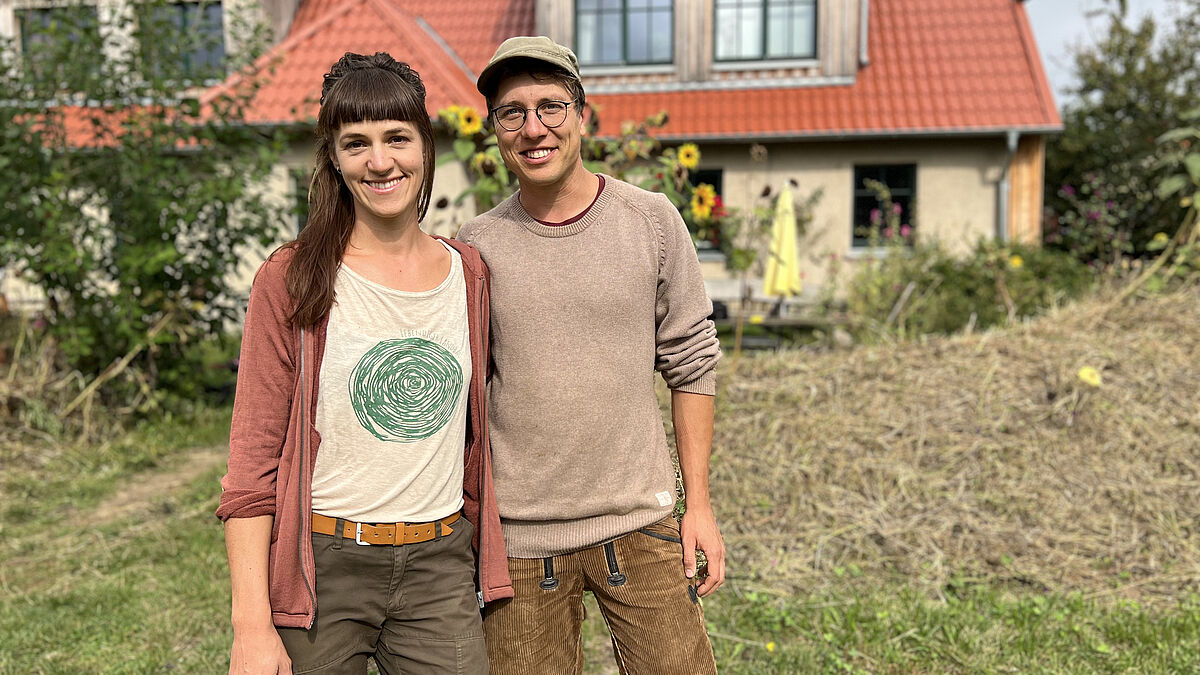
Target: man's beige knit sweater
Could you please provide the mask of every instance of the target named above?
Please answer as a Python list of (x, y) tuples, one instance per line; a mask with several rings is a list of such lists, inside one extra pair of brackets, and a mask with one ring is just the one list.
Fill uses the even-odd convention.
[(526, 214), (517, 194), (463, 226), (457, 238), (477, 247), (491, 271), (493, 366), (489, 404), (496, 491), (509, 557), (546, 557), (596, 545), (654, 522), (671, 511), (675, 498), (675, 477), (654, 388), (655, 371), (661, 372), (669, 388), (713, 396), (719, 348), (694, 246), (678, 212), (665, 197), (604, 175), (604, 189), (582, 219), (564, 226), (545, 226)]

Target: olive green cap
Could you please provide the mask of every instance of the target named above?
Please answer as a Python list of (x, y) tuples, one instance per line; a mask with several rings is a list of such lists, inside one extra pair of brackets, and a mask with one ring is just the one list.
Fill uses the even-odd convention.
[(507, 39), (498, 48), (488, 64), (480, 74), (477, 80), (477, 89), (486, 97), (495, 84), (494, 80), (500, 65), (509, 60), (521, 58), (539, 60), (564, 70), (578, 80), (580, 79), (577, 56), (569, 49), (543, 36), (519, 36)]

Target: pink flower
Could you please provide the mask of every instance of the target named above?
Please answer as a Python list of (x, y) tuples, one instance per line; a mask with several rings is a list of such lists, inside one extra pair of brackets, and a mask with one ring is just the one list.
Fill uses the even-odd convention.
[(903, 224), (900, 228), (900, 235), (905, 238), (909, 237), (912, 233), (912, 228), (907, 224)]
[(877, 224), (881, 221), (882, 217), (882, 212), (878, 208), (870, 210), (869, 219), (872, 224)]
[(883, 234), (884, 238), (892, 238), (893, 234), (893, 231), (891, 227), (883, 229)]
[(902, 206), (898, 203), (893, 203), (892, 210), (893, 214), (898, 215), (902, 213)]
[(1064, 185), (1061, 190), (1065, 195), (1070, 196), (1074, 196), (1076, 193), (1075, 189), (1069, 185)]

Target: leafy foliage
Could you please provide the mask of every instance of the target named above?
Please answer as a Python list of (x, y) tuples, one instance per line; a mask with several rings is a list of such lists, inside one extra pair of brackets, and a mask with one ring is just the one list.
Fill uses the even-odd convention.
[(933, 333), (953, 333), (968, 327), (987, 328), (1034, 316), (1049, 308), (1081, 295), (1092, 286), (1094, 275), (1086, 266), (1064, 253), (1034, 246), (980, 240), (970, 255), (964, 257), (950, 254), (937, 243), (918, 242), (909, 249), (892, 246), (887, 255), (870, 260), (855, 275), (849, 285), (847, 303), (850, 312), (867, 332), (892, 333), (904, 337)]
[[(872, 253), (856, 269), (847, 286), (846, 309), (861, 334), (907, 337), (935, 333), (953, 333), (964, 329), (985, 328), (1040, 314), (1043, 310), (1079, 296), (1091, 287), (1095, 276), (1087, 266), (1068, 254), (1041, 247), (980, 239), (969, 256), (950, 254), (939, 242), (919, 240), (901, 228), (902, 213), (895, 207), (885, 186), (873, 180), (867, 184), (878, 193), (881, 206), (879, 218), (872, 217)], [(839, 262), (835, 258), (828, 287), (832, 287)], [(827, 305), (832, 305), (832, 291), (823, 293)]]
[(252, 62), (265, 42), (260, 29), (236, 16), (229, 21), (237, 48), (225, 49), (221, 30), (201, 31), (206, 4), (193, 5), (192, 16), (173, 15), (178, 6), (156, 0), (106, 14), (98, 29), (96, 9), (75, 4), (24, 19), (20, 45), (11, 40), (0, 45), (0, 86), (6, 94), (0, 105), (0, 168), (8, 169), (0, 190), (0, 262), (45, 291), (49, 301), (45, 319), (68, 364), (91, 377), (130, 353), (135, 355), (129, 369), (142, 391), (154, 391), (164, 371), (175, 371), (167, 380), (182, 381), (193, 367), (184, 344), (220, 330), (242, 305), (229, 284), (249, 244), (266, 245), (275, 239), (283, 213), (254, 191), (283, 147), (281, 135), (244, 124), (245, 111), (256, 84), (251, 76), (203, 101), (201, 88)]
[(1178, 125), (1184, 112), (1195, 105), (1194, 93), (1200, 86), (1200, 0), (1179, 0), (1180, 17), (1175, 24), (1161, 27), (1149, 16), (1133, 27), (1125, 22), (1124, 2), (1105, 13), (1109, 31), (1095, 45), (1081, 49), (1074, 57), (1078, 84), (1070, 90), (1063, 114), (1065, 133), (1048, 147), (1046, 170), (1046, 199), (1059, 218), (1047, 227), (1046, 242), (1085, 261), (1118, 262), (1124, 257), (1145, 255), (1156, 232), (1173, 230), (1183, 213), (1178, 202), (1156, 198), (1156, 188), (1169, 171), (1163, 166), (1164, 150), (1155, 140)]
[[(678, 147), (665, 147), (653, 134), (668, 122), (667, 112), (661, 112), (638, 123), (622, 123), (620, 135), (614, 138), (598, 138), (592, 133), (583, 135), (581, 153), (588, 171), (604, 173), (666, 196), (679, 211), (696, 244), (721, 251), (731, 272), (744, 273), (754, 265), (771, 227), (770, 186), (766, 186), (755, 204), (744, 210), (728, 207), (712, 185), (693, 182), (691, 172), (699, 167), (701, 152), (695, 144), (686, 143)], [(438, 165), (456, 161), (465, 165), (471, 185), (456, 198), (458, 204), (470, 195), (475, 198), (477, 211), (481, 213), (494, 207), (518, 189), (517, 180), (506, 168), (500, 154), (494, 130), (482, 125), (479, 113), (469, 106), (452, 105), (438, 112), (438, 125), (453, 138), (452, 150), (438, 158)], [(803, 235), (812, 217), (811, 212), (821, 195), (818, 191), (797, 204), (797, 230)], [(756, 145), (749, 150), (754, 161), (765, 159), (766, 148)], [(588, 118), (593, 133), (599, 126), (594, 109)]]

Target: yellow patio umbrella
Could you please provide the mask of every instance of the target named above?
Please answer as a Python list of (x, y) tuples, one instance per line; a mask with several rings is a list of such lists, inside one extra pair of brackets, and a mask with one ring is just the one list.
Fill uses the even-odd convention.
[(770, 247), (763, 287), (764, 293), (785, 298), (799, 294), (802, 289), (797, 242), (796, 222), (791, 188), (786, 182), (778, 197), (775, 210)]

